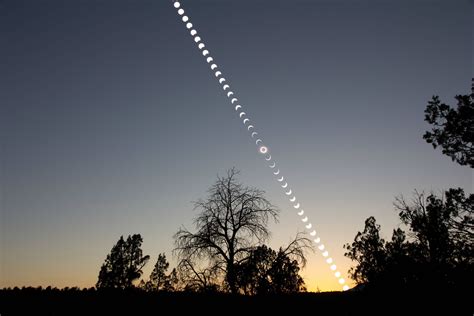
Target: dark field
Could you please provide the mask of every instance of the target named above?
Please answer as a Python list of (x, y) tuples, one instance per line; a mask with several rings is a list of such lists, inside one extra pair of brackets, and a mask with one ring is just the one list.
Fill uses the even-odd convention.
[(1, 316), (16, 315), (173, 315), (189, 314), (202, 315), (242, 315), (251, 314), (280, 315), (284, 314), (295, 315), (305, 314), (310, 315), (472, 315), (472, 303), (468, 299), (468, 291), (462, 296), (457, 293), (430, 294), (422, 291), (414, 291), (398, 293), (374, 292), (347, 292), (303, 293), (291, 295), (265, 296), (237, 296), (215, 293), (209, 294), (176, 292), (172, 293), (149, 293), (137, 290), (125, 291), (67, 290), (40, 290), (32, 288), (25, 289), (0, 290), (0, 312)]

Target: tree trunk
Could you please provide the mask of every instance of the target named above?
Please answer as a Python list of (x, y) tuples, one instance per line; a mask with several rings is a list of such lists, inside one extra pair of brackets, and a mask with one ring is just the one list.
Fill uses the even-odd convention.
[(230, 292), (233, 294), (237, 294), (238, 291), (236, 281), (236, 275), (235, 268), (233, 263), (228, 263), (227, 266), (227, 273), (226, 277)]

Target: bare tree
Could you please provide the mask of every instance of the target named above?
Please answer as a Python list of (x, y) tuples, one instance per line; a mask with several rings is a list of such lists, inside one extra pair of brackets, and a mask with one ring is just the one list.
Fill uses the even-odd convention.
[(182, 259), (179, 263), (177, 268), (177, 272), (179, 275), (179, 279), (181, 284), (180, 287), (183, 290), (189, 290), (195, 292), (211, 292), (219, 290), (219, 269), (215, 266), (202, 267), (195, 262), (193, 262), (189, 259)]
[(193, 233), (184, 228), (180, 229), (175, 235), (175, 252), (180, 260), (189, 264), (197, 260), (205, 259), (209, 261), (210, 266), (222, 272), (229, 291), (235, 294), (238, 290), (236, 276), (236, 266), (247, 257), (248, 252), (256, 246), (264, 243), (268, 238), (270, 233), (267, 227), (269, 220), (277, 221), (278, 211), (263, 195), (264, 191), (254, 188), (245, 186), (237, 182), (238, 171), (232, 167), (223, 178), (219, 176), (216, 182), (208, 191), (209, 195), (206, 200), (199, 200), (194, 207), (200, 211), (195, 221), (197, 232)]
[(292, 260), (295, 260), (303, 269), (306, 265), (307, 261), (305, 254), (308, 251), (314, 251), (313, 245), (311, 240), (305, 236), (306, 234), (302, 232), (298, 232), (295, 238), (285, 247), (280, 247), (280, 252)]

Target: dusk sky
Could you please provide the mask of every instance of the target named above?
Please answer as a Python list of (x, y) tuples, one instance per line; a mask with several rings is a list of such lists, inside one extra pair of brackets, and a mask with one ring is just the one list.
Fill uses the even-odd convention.
[[(193, 202), (204, 197), (218, 175), (235, 166), (243, 183), (266, 190), (266, 197), (281, 210), (279, 223), (271, 225), (272, 237), (269, 244), (276, 248), (289, 242), (304, 227), (265, 163), (173, 7), (170, 0), (122, 1), (112, 0), (40, 1), (0, 0), (0, 118), (1, 138), (0, 161), (0, 286), (93, 286), (105, 257), (121, 235), (139, 233), (144, 237), (143, 251), (152, 257), (142, 276), (147, 279), (158, 254), (164, 251), (174, 267), (172, 235), (182, 226), (193, 229)], [(455, 94), (468, 94), (473, 74), (473, 1), (305, 0), (182, 0), (187, 13), (267, 144), (345, 277), (352, 262), (344, 257), (343, 244), (351, 242), (368, 217), (373, 215), (382, 226), (383, 237), (389, 240), (392, 230), (400, 225), (392, 203), (400, 193), (409, 198), (413, 189), (438, 192), (446, 188), (459, 187), (473, 193), (473, 173), (469, 167), (460, 167), (421, 138), (428, 126), (424, 121), (424, 110), (432, 94), (453, 106)], [(337, 290), (341, 288), (318, 252), (313, 253), (303, 274), (310, 290)]]

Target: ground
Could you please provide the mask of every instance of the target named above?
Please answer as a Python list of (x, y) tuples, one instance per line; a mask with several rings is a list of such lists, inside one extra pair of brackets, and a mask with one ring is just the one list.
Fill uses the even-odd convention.
[(211, 294), (183, 293), (147, 293), (140, 291), (114, 291), (74, 290), (65, 291), (55, 290), (39, 290), (32, 288), (28, 289), (0, 290), (0, 316), (17, 315), (140, 315), (177, 314), (216, 315), (255, 314), (260, 312), (266, 315), (280, 315), (284, 314), (295, 315), (304, 313), (310, 315), (464, 315), (472, 315), (472, 307), (467, 296), (463, 298), (458, 295), (436, 295), (424, 293), (384, 293), (350, 292), (301, 293), (292, 295), (279, 295), (246, 297), (215, 293)]

